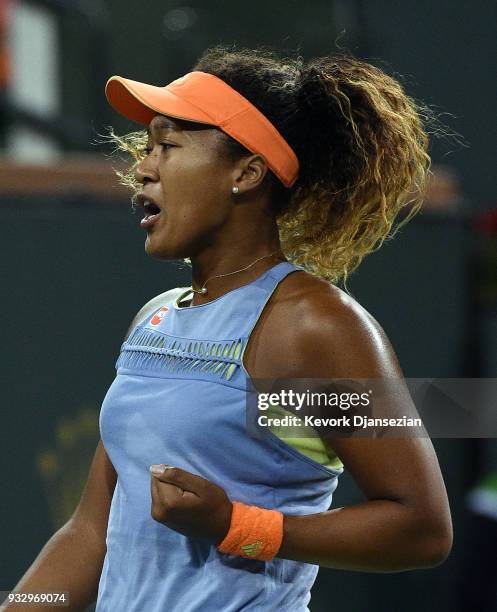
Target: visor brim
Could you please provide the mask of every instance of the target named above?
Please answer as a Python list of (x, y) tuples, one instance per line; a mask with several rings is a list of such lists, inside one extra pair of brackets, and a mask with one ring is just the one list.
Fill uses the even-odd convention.
[(119, 113), (132, 121), (144, 125), (148, 125), (155, 115), (159, 114), (204, 124), (215, 125), (210, 117), (201, 110), (178, 97), (166, 87), (158, 87), (117, 76), (113, 76), (107, 81), (105, 92), (109, 104)]

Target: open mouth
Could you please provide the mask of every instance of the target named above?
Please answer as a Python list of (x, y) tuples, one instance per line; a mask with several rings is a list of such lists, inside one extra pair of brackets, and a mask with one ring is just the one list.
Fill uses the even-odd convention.
[(139, 194), (138, 201), (142, 207), (144, 212), (144, 216), (140, 223), (141, 227), (145, 228), (149, 228), (157, 221), (161, 214), (161, 208), (155, 204), (152, 200), (148, 198), (143, 194)]
[(143, 207), (145, 215), (144, 218), (147, 219), (152, 216), (159, 215), (161, 211), (159, 207), (149, 200), (145, 200), (143, 204)]

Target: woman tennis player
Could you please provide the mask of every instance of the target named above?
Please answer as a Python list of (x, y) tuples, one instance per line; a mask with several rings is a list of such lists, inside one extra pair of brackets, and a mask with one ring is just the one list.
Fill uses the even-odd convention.
[[(101, 437), (80, 504), (69, 522), (51, 539), (16, 589), (20, 591), (69, 591), (72, 610), (81, 610), (97, 596), (97, 612), (306, 611), (319, 565), (350, 570), (385, 572), (431, 567), (444, 561), (452, 546), (452, 526), (445, 488), (434, 449), (427, 437), (368, 438), (326, 437), (284, 439), (266, 427), (255, 437), (247, 432), (247, 383), (256, 379), (403, 379), (394, 351), (379, 324), (351, 297), (333, 283), (343, 279), (392, 232), (397, 215), (408, 205), (412, 215), (421, 204), (429, 163), (427, 131), (421, 107), (404, 93), (401, 84), (371, 65), (345, 55), (318, 58), (306, 64), (262, 49), (233, 51), (220, 46), (206, 50), (190, 72), (162, 88), (115, 76), (107, 82), (106, 95), (115, 110), (143, 127), (117, 141), (136, 158), (133, 173), (123, 175), (144, 211), (145, 251), (152, 257), (164, 261), (184, 259), (192, 264), (192, 287), (169, 290), (146, 303), (132, 323), (117, 362), (117, 375), (104, 400), (100, 417)], [(330, 510), (331, 499), (344, 465), (366, 496), (363, 503)], [(398, 409), (411, 410), (406, 392)]]

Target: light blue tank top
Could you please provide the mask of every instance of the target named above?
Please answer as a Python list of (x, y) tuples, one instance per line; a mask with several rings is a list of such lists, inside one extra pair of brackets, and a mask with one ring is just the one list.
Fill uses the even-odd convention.
[(205, 612), (272, 611), (306, 612), (318, 565), (277, 558), (265, 562), (220, 553), (209, 539), (185, 537), (151, 518), (150, 464), (161, 463), (176, 466), (206, 478), (222, 487), (230, 499), (296, 516), (328, 511), (341, 469), (333, 470), (304, 455), (264, 427), (256, 437), (247, 432), (247, 397), (255, 397), (254, 388), (241, 360), (250, 334), (278, 283), (290, 273), (304, 268), (282, 261), (251, 282), (205, 304), (180, 309), (174, 299), (167, 302), (152, 315), (136, 326), (122, 346), (116, 366), (117, 374), (103, 401), (100, 417), (101, 439), (118, 475), (110, 510), (106, 542), (107, 549), (98, 591), (96, 612)]

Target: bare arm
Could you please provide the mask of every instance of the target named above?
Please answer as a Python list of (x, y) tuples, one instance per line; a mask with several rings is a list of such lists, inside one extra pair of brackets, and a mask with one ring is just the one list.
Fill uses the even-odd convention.
[[(445, 490), (430, 440), (418, 439), (405, 440), (399, 439), (380, 440), (376, 439), (344, 440), (334, 445), (345, 464), (369, 499), (364, 502), (314, 515), (300, 516), (286, 516), (284, 520), (284, 540), (278, 556), (315, 563), (324, 566), (350, 570), (388, 572), (435, 566), (444, 561), (450, 551), (452, 543), (452, 527)], [(393, 466), (382, 476), (377, 472), (393, 462)]]
[[(452, 525), (446, 492), (436, 456), (429, 439), (420, 437), (376, 438), (340, 438), (328, 437), (337, 453), (364, 493), (367, 501), (343, 508), (304, 516), (288, 515), (283, 516), (283, 541), (277, 556), (339, 569), (365, 571), (388, 572), (430, 567), (441, 563), (449, 553), (452, 545)], [(392, 348), (380, 326), (355, 303), (328, 300), (323, 306), (320, 310), (312, 303), (303, 306), (304, 315), (295, 326), (289, 326), (292, 340), (286, 342), (284, 354), (291, 362), (293, 378), (331, 379), (378, 379), (382, 392), (387, 387), (388, 394), (381, 395), (379, 404), (394, 416), (404, 412), (413, 417), (413, 405)], [(151, 478), (152, 518), (181, 533), (210, 538), (218, 544), (223, 541), (230, 528), (233, 506), (223, 488), (215, 483), (177, 467), (155, 471)], [(393, 379), (396, 383), (393, 396), (390, 383)]]
[[(13, 590), (25, 593), (69, 592), (70, 606), (65, 610), (78, 611), (83, 610), (95, 600), (106, 549), (105, 542), (109, 509), (116, 481), (116, 474), (100, 440), (91, 465), (88, 479), (79, 504), (72, 518), (50, 538), (26, 573)], [(4, 606), (0, 610), (20, 610), (25, 609), (31, 612), (40, 612), (59, 611), (61, 607), (13, 604)]]
[[(328, 440), (365, 495), (368, 501), (347, 507), (307, 516), (286, 516), (284, 520), (284, 540), (278, 556), (315, 563), (328, 567), (364, 571), (397, 571), (438, 565), (448, 556), (452, 545), (452, 526), (447, 495), (435, 452), (429, 438), (359, 438), (335, 438)], [(356, 302), (333, 293), (319, 303), (309, 307), (305, 330), (297, 342), (294, 353), (301, 360), (300, 369), (306, 377), (338, 379), (396, 377), (403, 376), (392, 348), (381, 327)], [(410, 410), (408, 393), (404, 405), (395, 407), (400, 410)]]

